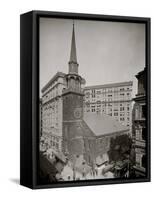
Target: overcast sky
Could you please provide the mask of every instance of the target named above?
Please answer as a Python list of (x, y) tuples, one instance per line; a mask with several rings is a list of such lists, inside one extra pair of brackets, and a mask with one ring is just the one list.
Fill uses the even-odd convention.
[[(135, 75), (145, 67), (145, 24), (111, 22), (76, 20), (74, 21), (75, 27), (76, 46), (77, 54), (77, 58), (79, 65), (79, 73), (86, 81), (86, 86), (128, 81), (133, 81), (134, 83), (133, 97), (136, 92), (136, 80)], [(40, 89), (54, 76), (57, 71), (68, 73), (68, 63), (70, 55), (71, 42), (72, 34), (73, 20), (61, 19), (41, 18), (40, 21)]]

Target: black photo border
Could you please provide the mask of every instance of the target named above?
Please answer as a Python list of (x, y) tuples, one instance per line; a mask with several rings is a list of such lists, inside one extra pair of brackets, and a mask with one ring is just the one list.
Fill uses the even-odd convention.
[[(151, 138), (150, 134), (151, 130), (150, 128), (151, 124), (150, 122), (151, 118), (150, 110), (151, 106), (151, 62), (150, 64), (151, 56), (151, 36), (150, 31), (151, 19), (149, 18), (140, 17), (120, 16), (91, 14), (75, 13), (58, 12), (44, 11), (31, 11), (20, 16), (20, 64), (21, 68), (20, 73), (20, 137), (20, 184), (29, 187), (33, 189), (48, 188), (70, 187), (79, 186), (101, 185), (114, 184), (128, 183), (147, 182), (151, 182)], [(147, 86), (146, 90), (147, 116), (146, 120), (147, 130), (147, 143), (146, 147), (147, 159), (147, 168), (146, 177), (142, 178), (124, 179), (117, 178), (111, 179), (106, 179), (75, 181), (66, 181), (54, 183), (47, 185), (41, 185), (38, 180), (39, 174), (39, 106), (39, 74), (39, 20), (41, 17), (46, 18), (58, 18), (65, 19), (84, 20), (107, 21), (115, 22), (134, 23), (144, 23), (145, 25), (146, 38), (145, 39), (145, 65), (147, 68)]]

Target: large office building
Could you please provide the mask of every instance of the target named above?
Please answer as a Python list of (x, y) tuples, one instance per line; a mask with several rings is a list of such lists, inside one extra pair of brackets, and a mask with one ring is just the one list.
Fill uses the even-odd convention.
[(102, 85), (90, 86), (84, 88), (84, 92), (85, 96), (84, 101), (84, 112), (87, 113), (101, 113), (106, 114), (113, 117), (114, 118), (122, 124), (126, 126), (131, 129), (132, 121), (132, 90), (133, 82), (131, 81), (129, 82), (124, 82), (109, 84)]
[(42, 88), (42, 135), (45, 139), (46, 143), (47, 143), (48, 147), (50, 147), (56, 151), (61, 151), (62, 133), (62, 92), (63, 90), (66, 86), (65, 80), (64, 78), (65, 74), (61, 72), (57, 72), (53, 78)]
[(135, 149), (135, 160), (136, 166), (135, 164), (136, 175), (139, 176), (144, 176), (146, 172), (146, 158), (147, 160), (146, 153), (146, 141), (147, 137), (146, 118), (146, 67), (145, 69), (137, 74), (136, 77), (138, 81), (138, 91), (135, 98), (134, 99), (135, 102), (133, 110), (133, 129), (132, 127), (133, 133), (133, 137)]

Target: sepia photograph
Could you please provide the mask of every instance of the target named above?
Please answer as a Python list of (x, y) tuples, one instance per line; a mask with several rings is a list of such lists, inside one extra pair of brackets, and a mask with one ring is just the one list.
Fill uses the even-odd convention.
[(146, 121), (147, 117), (147, 88), (146, 84), (147, 80), (146, 51), (146, 30), (145, 23), (130, 22), (100, 21), (94, 20), (70, 19), (39, 17), (39, 22), (39, 173), (38, 178), (40, 184), (49, 184), (63, 182), (96, 180), (117, 179), (125, 180), (128, 179), (141, 179), (147, 176), (147, 125)]

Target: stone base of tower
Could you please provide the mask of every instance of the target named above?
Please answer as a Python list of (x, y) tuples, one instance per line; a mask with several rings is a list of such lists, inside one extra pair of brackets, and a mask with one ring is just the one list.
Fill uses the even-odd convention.
[(63, 148), (63, 152), (66, 156), (67, 154), (68, 159), (74, 161), (75, 158), (77, 158), (82, 155), (84, 159), (88, 165), (93, 166), (95, 161), (95, 137), (93, 133), (84, 121), (85, 120), (78, 120), (80, 121), (68, 122), (63, 122), (63, 142), (62, 144)]

